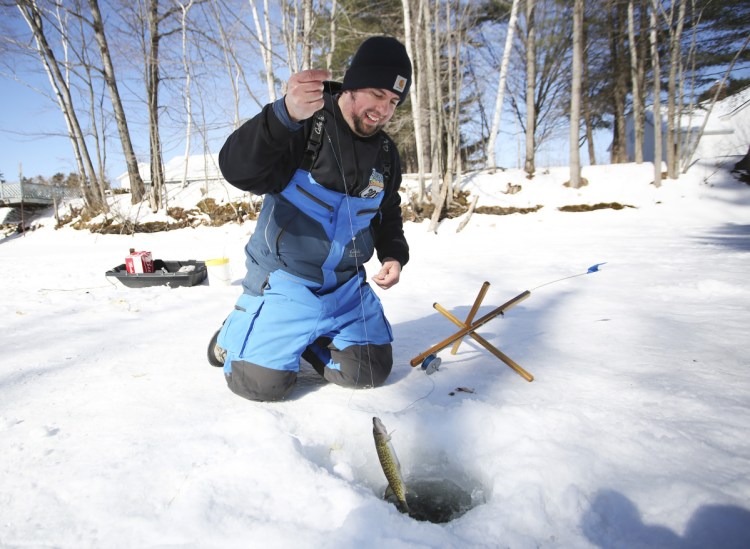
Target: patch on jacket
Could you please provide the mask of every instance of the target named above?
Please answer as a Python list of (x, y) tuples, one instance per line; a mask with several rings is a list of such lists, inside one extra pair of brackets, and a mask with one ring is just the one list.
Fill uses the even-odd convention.
[(377, 195), (384, 190), (384, 179), (383, 174), (379, 173), (373, 168), (370, 178), (368, 187), (363, 190), (360, 194), (360, 197), (365, 198), (373, 198)]

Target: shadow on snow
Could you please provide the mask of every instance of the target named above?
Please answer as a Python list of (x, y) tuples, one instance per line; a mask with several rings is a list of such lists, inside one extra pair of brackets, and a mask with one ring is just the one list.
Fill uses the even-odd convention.
[(611, 490), (602, 490), (596, 494), (591, 506), (582, 518), (582, 529), (585, 536), (595, 545), (604, 549), (627, 548), (695, 549), (712, 547), (726, 549), (741, 549), (750, 547), (750, 511), (741, 507), (728, 505), (704, 505), (693, 514), (686, 527), (685, 534), (681, 536), (664, 526), (644, 523), (639, 510), (630, 500), (621, 493)]

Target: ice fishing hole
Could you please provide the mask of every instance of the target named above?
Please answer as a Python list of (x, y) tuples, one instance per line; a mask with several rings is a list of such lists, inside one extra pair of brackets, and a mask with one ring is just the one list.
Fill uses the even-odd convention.
[[(409, 477), (404, 479), (407, 488), (406, 499), (410, 512), (410, 517), (416, 520), (437, 523), (447, 523), (462, 516), (471, 509), (486, 502), (484, 489), (476, 483), (465, 477), (454, 481), (446, 476), (436, 477)], [(390, 496), (386, 500), (395, 505), (397, 501), (396, 496)]]

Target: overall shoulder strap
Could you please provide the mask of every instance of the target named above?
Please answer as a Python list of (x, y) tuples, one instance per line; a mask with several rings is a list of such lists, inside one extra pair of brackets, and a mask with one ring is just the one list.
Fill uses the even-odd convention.
[(383, 167), (383, 171), (384, 181), (388, 183), (391, 173), (391, 166), (390, 143), (388, 137), (384, 137), (381, 149), (381, 156)]
[(313, 125), (309, 136), (307, 142), (303, 158), (300, 165), (301, 170), (310, 171), (320, 151), (323, 139), (323, 135), (326, 119), (324, 112), (321, 110), (316, 112), (313, 118)]

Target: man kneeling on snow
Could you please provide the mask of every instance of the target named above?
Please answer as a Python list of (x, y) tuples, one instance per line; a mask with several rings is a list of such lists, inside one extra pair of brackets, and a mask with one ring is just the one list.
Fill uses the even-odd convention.
[(398, 283), (401, 270), (410, 258), (400, 211), (401, 166), (397, 147), (382, 129), (407, 96), (413, 68), (403, 45), (391, 37), (373, 37), (361, 43), (341, 84), (329, 81), (330, 72), (312, 69), (290, 76), (286, 96), (271, 104), (229, 136), (218, 158), (224, 178), (236, 187), (265, 197), (255, 230), (245, 248), (247, 273), (243, 283), (244, 292), (208, 349), (210, 363), (223, 366), (229, 389), (250, 400), (272, 401), (285, 398), (294, 386), (302, 356), (327, 380), (348, 387), (369, 387), (384, 384), (392, 368), (392, 332), (379, 300), (366, 281), (364, 265), (376, 251), (382, 267), (372, 280), (384, 290)]

